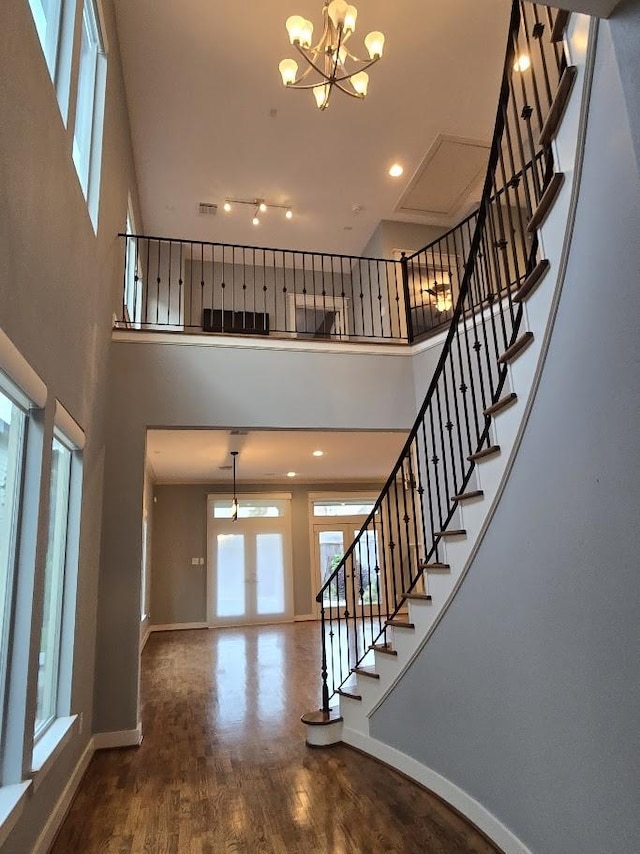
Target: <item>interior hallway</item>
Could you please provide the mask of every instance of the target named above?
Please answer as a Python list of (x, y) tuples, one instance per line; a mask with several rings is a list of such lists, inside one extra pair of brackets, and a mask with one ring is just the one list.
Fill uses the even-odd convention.
[(357, 852), (361, 854), (426, 854), (495, 854), (496, 849), (437, 799), (389, 769), (341, 745), (323, 751), (305, 747), (300, 714), (319, 705), (319, 664), (318, 623), (300, 623), (277, 626), (151, 634), (142, 657), (142, 715), (144, 735), (142, 747), (98, 752), (93, 759), (52, 851), (56, 854), (126, 854), (144, 852), (151, 854), (308, 854)]

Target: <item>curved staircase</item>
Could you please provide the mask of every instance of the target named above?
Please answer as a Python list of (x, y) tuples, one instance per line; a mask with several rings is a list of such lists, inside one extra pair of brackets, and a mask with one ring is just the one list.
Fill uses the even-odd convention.
[[(369, 737), (369, 719), (434, 632), (470, 568), (506, 483), (533, 400), (546, 354), (566, 264), (577, 194), (593, 52), (593, 32), (589, 17), (550, 12), (546, 7), (514, 2), (498, 114), (486, 182), (473, 233), (452, 231), (439, 240), (438, 253), (464, 261), (459, 295), (443, 351), (425, 399), (405, 447), (365, 526), (318, 594), (322, 620), (323, 686), (322, 708), (301, 718), (307, 726), (307, 743), (316, 747), (341, 741), (375, 754), (375, 744)], [(409, 276), (435, 256), (431, 246), (406, 261)], [(482, 828), (507, 850), (518, 850), (517, 840), (500, 835), (488, 820)], [(530, 77), (513, 66), (526, 49), (531, 60)]]

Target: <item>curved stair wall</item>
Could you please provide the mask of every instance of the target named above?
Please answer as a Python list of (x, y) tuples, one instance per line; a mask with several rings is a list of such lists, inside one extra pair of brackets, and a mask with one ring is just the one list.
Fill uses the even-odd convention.
[[(540, 234), (545, 257), (558, 260), (527, 302), (527, 328), (535, 330), (533, 345), (512, 365), (511, 380), (519, 401), (495, 417), (497, 439), (503, 449), (512, 446), (509, 464), (497, 471), (500, 455), (480, 466), (480, 486), (495, 481), (495, 501), (473, 522), (466, 508), (462, 515), (465, 529), (479, 525), (475, 544), (465, 556), (459, 543), (447, 548), (447, 563), (464, 563), (457, 590), (426, 642), (401, 639), (397, 658), (407, 657), (408, 669), (396, 664), (395, 682), (363, 711), (367, 697), (358, 704), (341, 697), (344, 720), (342, 739), (403, 770), (453, 803), (508, 852), (631, 854), (639, 849), (640, 821), (637, 803), (640, 756), (637, 728), (640, 693), (637, 664), (640, 641), (637, 517), (640, 504), (640, 339), (637, 328), (640, 311), (640, 186), (631, 135), (607, 22), (601, 22), (581, 177), (574, 218), (570, 209), (571, 141), (579, 113), (570, 106), (557, 139), (557, 155), (567, 180)], [(527, 387), (529, 403), (517, 411)], [(569, 215), (567, 241), (561, 216)]]

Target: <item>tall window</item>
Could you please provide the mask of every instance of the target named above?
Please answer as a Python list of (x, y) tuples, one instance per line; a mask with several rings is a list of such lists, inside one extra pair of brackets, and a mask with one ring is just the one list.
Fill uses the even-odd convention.
[[(4, 698), (6, 683), (8, 642), (17, 542), (19, 512), (23, 467), (26, 412), (4, 393), (0, 381), (0, 693), (0, 699)], [(3, 701), (0, 705), (0, 724), (2, 720)]]
[(58, 679), (61, 644), (63, 597), (65, 581), (67, 542), (69, 523), (69, 505), (72, 453), (59, 434), (53, 438), (48, 537), (45, 572), (45, 585), (39, 661), (35, 731), (36, 738), (44, 732), (56, 716), (57, 709)]
[(68, 114), (69, 94), (73, 40), (75, 3), (70, 0), (29, 0), (30, 6), (50, 76), (53, 81), (63, 119), (66, 125)]
[(100, 26), (95, 0), (83, 0), (82, 30), (73, 147), (73, 158), (84, 195), (87, 200), (94, 230), (97, 226), (97, 220), (102, 142), (102, 130), (104, 111), (104, 97), (106, 82), (106, 62), (105, 45)]

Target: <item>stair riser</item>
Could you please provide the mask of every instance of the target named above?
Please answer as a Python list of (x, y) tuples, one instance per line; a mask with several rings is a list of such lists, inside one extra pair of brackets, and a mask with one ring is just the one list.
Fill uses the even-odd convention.
[(363, 710), (371, 708), (368, 704), (364, 706), (361, 701), (357, 701), (347, 697), (340, 696), (339, 700), (340, 712), (343, 718), (344, 726), (359, 732), (368, 733), (369, 729), (366, 713), (363, 714)]
[(433, 603), (422, 601), (409, 601), (409, 612), (410, 620), (414, 623), (416, 633), (421, 634), (430, 626), (433, 621), (434, 615)]
[(399, 673), (400, 667), (397, 656), (390, 656), (383, 653), (375, 652), (375, 669), (380, 675), (380, 682), (385, 685), (388, 685), (389, 681), (394, 680)]
[(393, 629), (392, 644), (398, 653), (398, 657), (404, 661), (416, 650), (416, 638), (420, 636), (417, 635), (415, 630)]

